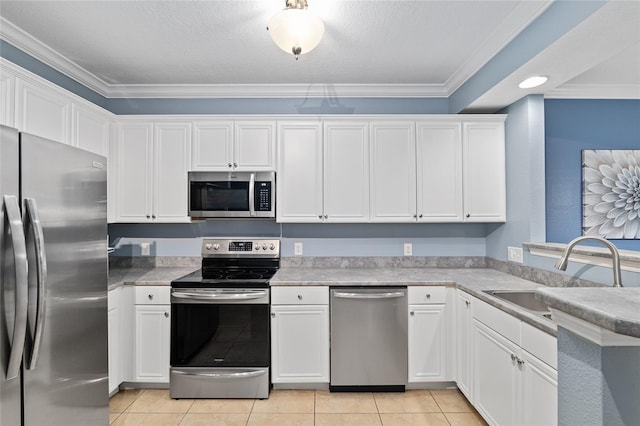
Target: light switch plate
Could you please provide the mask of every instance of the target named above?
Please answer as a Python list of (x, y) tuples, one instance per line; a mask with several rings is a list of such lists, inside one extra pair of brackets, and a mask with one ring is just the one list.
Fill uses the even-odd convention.
[(294, 243), (294, 255), (300, 256), (303, 255), (303, 243), (299, 242), (295, 242), (297, 243)]
[(150, 243), (142, 243), (140, 244), (141, 252), (141, 256), (150, 256)]
[(511, 261), (518, 263), (523, 263), (523, 252), (522, 248), (518, 247), (508, 247), (508, 260)]
[(407, 256), (412, 256), (412, 243), (404, 243), (404, 255)]

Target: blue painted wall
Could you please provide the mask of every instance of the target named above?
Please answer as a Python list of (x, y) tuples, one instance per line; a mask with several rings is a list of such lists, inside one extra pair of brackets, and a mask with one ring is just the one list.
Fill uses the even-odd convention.
[[(546, 151), (545, 157), (546, 173), (546, 241), (565, 243), (582, 234), (582, 184), (581, 151), (585, 149), (640, 149), (640, 100), (545, 100), (545, 117)], [(619, 249), (640, 250), (640, 240), (612, 240)]]

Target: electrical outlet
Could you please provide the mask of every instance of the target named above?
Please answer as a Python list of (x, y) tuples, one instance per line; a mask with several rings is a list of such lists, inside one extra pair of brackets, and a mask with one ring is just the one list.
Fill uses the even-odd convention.
[(407, 256), (412, 256), (412, 243), (404, 243), (404, 255)]
[(523, 263), (523, 249), (518, 247), (508, 247), (508, 260), (511, 261), (519, 263)]
[(294, 255), (300, 256), (303, 255), (303, 243), (299, 242), (295, 242), (297, 243), (294, 243)]
[(150, 256), (150, 243), (142, 243), (140, 244), (141, 252), (141, 256)]

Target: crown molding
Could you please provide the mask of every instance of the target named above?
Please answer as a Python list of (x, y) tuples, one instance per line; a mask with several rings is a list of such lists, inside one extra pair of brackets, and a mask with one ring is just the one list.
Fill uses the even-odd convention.
[(5, 19), (0, 16), (0, 37), (17, 48), (28, 54), (61, 73), (77, 81), (92, 90), (103, 96), (108, 97), (109, 89), (109, 85), (102, 80), (45, 44), (40, 41)]
[(572, 84), (565, 84), (545, 93), (545, 98), (550, 99), (636, 99), (640, 99), (640, 85), (635, 85), (631, 84), (625, 85), (604, 85)]
[(109, 98), (333, 98), (337, 97), (424, 98), (442, 98), (450, 95), (442, 85), (418, 84), (239, 84), (235, 85), (219, 84), (211, 84), (207, 85), (109, 85)]
[[(464, 64), (456, 70), (444, 84), (449, 96), (454, 92), (488, 63), (492, 58), (512, 41), (526, 28), (534, 21), (552, 4), (554, 0), (546, 0), (537, 2), (522, 2), (504, 19), (503, 26), (497, 28), (483, 44), (477, 49), (473, 53)], [(532, 15), (532, 8), (536, 11)]]

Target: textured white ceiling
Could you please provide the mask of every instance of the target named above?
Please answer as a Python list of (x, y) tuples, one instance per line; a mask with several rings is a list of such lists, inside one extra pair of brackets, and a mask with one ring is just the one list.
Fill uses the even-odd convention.
[[(266, 29), (269, 18), (284, 6), (284, 0), (134, 1), (62, 1), (0, 0), (0, 13), (6, 28), (1, 33), (7, 33), (9, 25), (18, 32), (28, 34), (95, 78), (100, 92), (137, 85), (231, 85), (297, 84), (304, 85), (423, 85), (432, 96), (448, 96), (519, 33), (549, 5), (549, 0), (413, 0), (309, 0), (309, 9), (321, 17), (325, 24), (325, 35), (319, 46), (296, 61), (272, 42)], [(636, 56), (639, 50), (630, 48), (610, 60), (617, 68), (616, 80), (640, 85), (640, 60)], [(579, 84), (603, 84), (612, 76), (606, 64), (594, 63), (598, 68), (577, 78)]]

